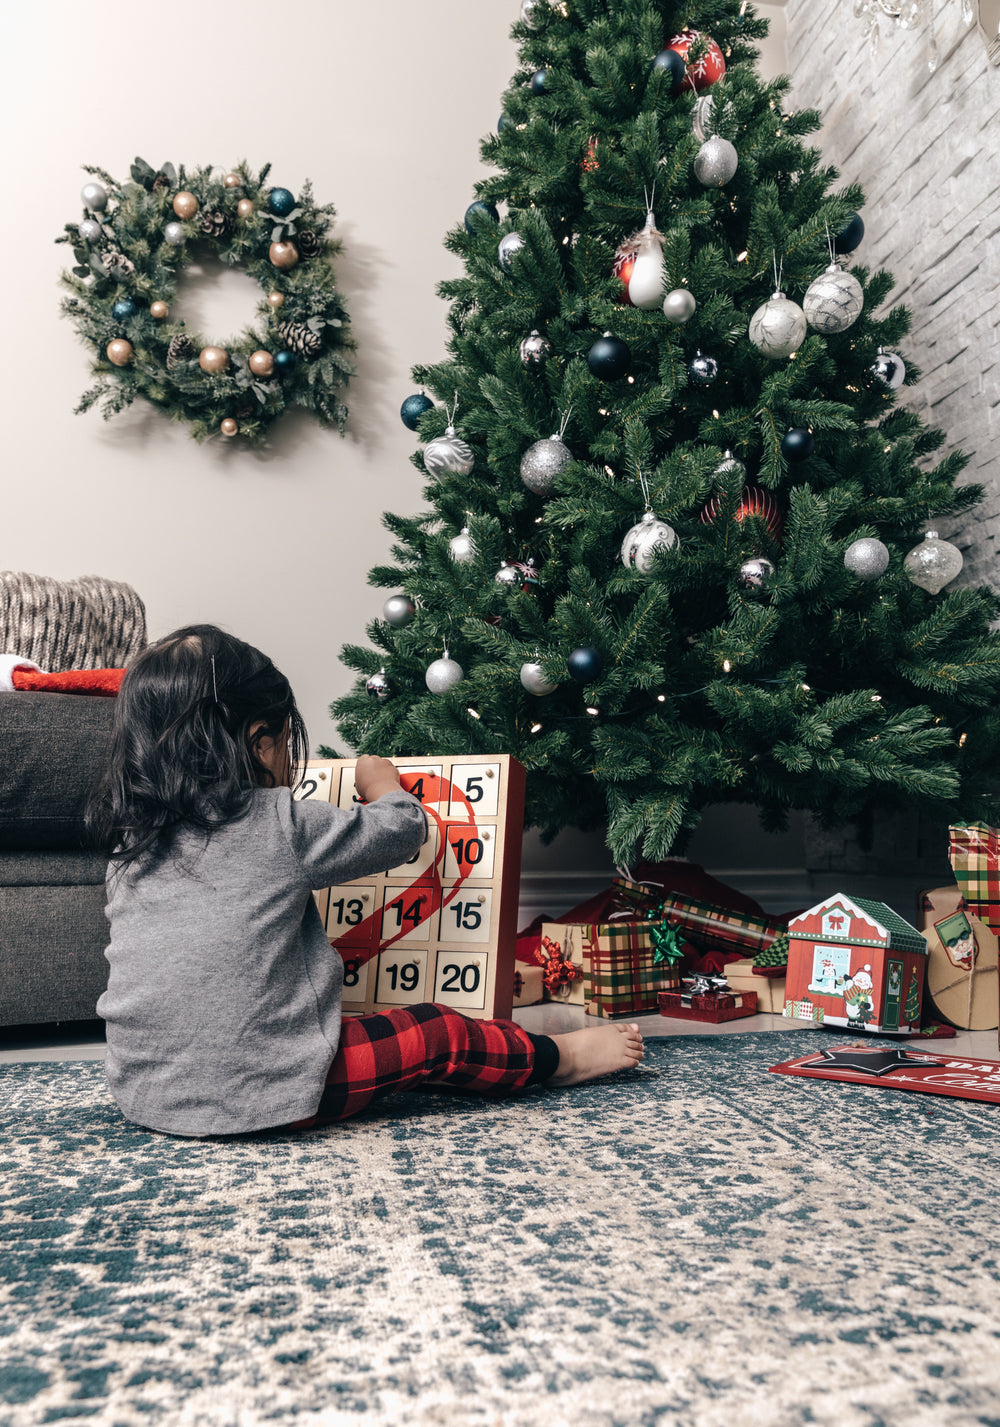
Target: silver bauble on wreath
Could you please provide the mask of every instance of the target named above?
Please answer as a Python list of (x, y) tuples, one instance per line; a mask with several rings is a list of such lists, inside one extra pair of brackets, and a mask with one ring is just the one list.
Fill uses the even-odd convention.
[(547, 678), (540, 662), (530, 661), (522, 665), (520, 671), (520, 682), (526, 691), (538, 697), (542, 697), (555, 692), (558, 686)]
[(806, 336), (808, 328), (804, 312), (798, 304), (789, 299), (779, 290), (755, 311), (750, 322), (748, 335), (751, 342), (766, 357), (777, 360), (788, 357), (800, 347)]
[(875, 538), (866, 537), (855, 540), (844, 553), (844, 565), (850, 572), (863, 581), (870, 581), (878, 578), (885, 573), (889, 563), (889, 551), (883, 542)]
[(938, 532), (931, 530), (925, 533), (924, 540), (905, 557), (904, 570), (909, 580), (915, 585), (934, 595), (938, 594), (942, 588), (956, 578), (965, 563), (959, 548), (949, 542), (940, 539)]
[(897, 390), (904, 383), (906, 372), (906, 368), (901, 358), (896, 353), (887, 352), (880, 347), (877, 358), (871, 369), (874, 376), (891, 391)]
[(391, 686), (383, 667), (379, 672), (371, 676), (366, 683), (365, 688), (367, 695), (380, 703), (386, 702), (391, 695)]
[(832, 264), (810, 284), (804, 296), (802, 306), (808, 324), (824, 335), (838, 334), (850, 328), (860, 315), (864, 304), (864, 294), (860, 283), (852, 274), (841, 269), (836, 263)]
[(552, 346), (548, 339), (533, 328), (529, 335), (522, 340), (519, 349), (520, 356), (523, 363), (539, 365), (546, 360), (552, 351)]
[(626, 568), (634, 568), (644, 574), (649, 573), (657, 557), (678, 545), (678, 536), (672, 527), (658, 518), (651, 509), (647, 509), (640, 520), (626, 533), (621, 546), (621, 561)]
[(454, 427), (450, 424), (443, 435), (430, 441), (423, 451), (424, 465), (428, 472), (434, 475), (445, 473), (464, 475), (472, 471), (475, 461), (475, 456), (470, 446), (458, 436)]
[(702, 185), (708, 187), (722, 187), (732, 179), (738, 169), (738, 155), (734, 145), (730, 141), (714, 135), (704, 143), (698, 151), (694, 160), (694, 168), (695, 176)]
[(428, 690), (433, 693), (441, 694), (446, 692), (464, 679), (464, 671), (458, 663), (450, 658), (447, 648), (442, 657), (432, 662), (425, 674), (425, 680)]
[(385, 602), (383, 609), (383, 615), (387, 623), (396, 628), (406, 627), (415, 617), (416, 609), (415, 603), (408, 594), (401, 593), (389, 597)]
[(455, 563), (462, 564), (471, 563), (476, 557), (476, 547), (467, 526), (464, 526), (459, 533), (449, 541), (449, 551), (450, 557)]
[(79, 237), (85, 241), (92, 243), (98, 241), (102, 234), (102, 228), (100, 223), (96, 219), (88, 218), (81, 221), (78, 225), (78, 231)]
[(183, 244), (185, 240), (185, 234), (183, 226), (180, 222), (172, 221), (165, 225), (163, 232), (164, 238), (167, 243), (173, 246), (179, 246)]
[(498, 248), (498, 256), (501, 267), (506, 271), (510, 271), (513, 257), (524, 245), (524, 240), (518, 232), (509, 232), (501, 241)]
[(545, 496), (551, 493), (557, 476), (572, 459), (572, 454), (559, 435), (555, 434), (535, 443), (524, 453), (520, 466), (520, 476), (526, 487), (536, 494)]
[(81, 190), (81, 199), (85, 207), (92, 212), (102, 212), (106, 209), (108, 201), (108, 193), (103, 184), (96, 182), (88, 182)]
[(734, 456), (731, 450), (725, 449), (723, 461), (713, 470), (713, 479), (717, 482), (722, 482), (734, 477), (738, 476), (742, 485), (746, 481), (747, 473), (745, 465)]
[(770, 578), (775, 572), (775, 568), (772, 562), (765, 557), (757, 556), (747, 560), (740, 566), (739, 577), (739, 583), (743, 586), (749, 588), (760, 588), (766, 579)]
[(687, 322), (694, 313), (697, 305), (694, 296), (686, 288), (679, 288), (669, 292), (663, 300), (663, 312), (668, 321), (675, 325), (680, 325)]

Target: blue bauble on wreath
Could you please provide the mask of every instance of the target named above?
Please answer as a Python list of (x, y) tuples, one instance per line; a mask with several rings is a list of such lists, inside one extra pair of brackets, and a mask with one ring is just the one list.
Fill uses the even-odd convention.
[(477, 220), (488, 219), (494, 224), (499, 223), (500, 219), (499, 211), (494, 204), (476, 200), (467, 209), (464, 216), (464, 224), (467, 231), (471, 234), (475, 233)]
[(400, 415), (404, 425), (412, 431), (416, 431), (421, 417), (424, 413), (432, 409), (434, 404), (424, 393), (417, 393), (406, 398), (400, 407)]
[(289, 350), (280, 350), (274, 354), (273, 360), (275, 369), (280, 373), (287, 373), (294, 369), (297, 363), (297, 355), (293, 352)]
[(112, 318), (119, 323), (123, 323), (134, 317), (139, 312), (139, 305), (133, 298), (119, 298), (112, 306)]
[(296, 200), (294, 194), (288, 189), (281, 187), (275, 187), (270, 190), (268, 197), (268, 206), (271, 213), (278, 217), (285, 218), (289, 216), (296, 206)]

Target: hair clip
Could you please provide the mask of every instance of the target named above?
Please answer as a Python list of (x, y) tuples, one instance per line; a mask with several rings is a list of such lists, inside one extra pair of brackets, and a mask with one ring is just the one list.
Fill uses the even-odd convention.
[(213, 683), (213, 694), (215, 703), (219, 704), (216, 677), (215, 655), (210, 655)]

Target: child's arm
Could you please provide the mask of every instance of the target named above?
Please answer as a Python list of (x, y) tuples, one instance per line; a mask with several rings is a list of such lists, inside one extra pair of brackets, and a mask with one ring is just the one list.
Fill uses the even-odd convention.
[(311, 889), (316, 890), (404, 864), (427, 839), (427, 817), (417, 798), (401, 789), (395, 767), (386, 759), (368, 758), (364, 769), (359, 758), (355, 779), (357, 795), (368, 800), (347, 810), (311, 798), (294, 802), (286, 792), (275, 807), (292, 851), (299, 862)]
[(355, 786), (359, 797), (370, 804), (388, 792), (399, 791), (401, 786), (398, 771), (390, 759), (371, 755), (362, 755), (357, 759), (355, 771)]

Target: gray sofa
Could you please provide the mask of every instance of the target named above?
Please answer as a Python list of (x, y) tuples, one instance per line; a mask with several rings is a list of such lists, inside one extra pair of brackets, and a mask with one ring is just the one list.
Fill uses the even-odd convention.
[(107, 923), (103, 913), (107, 852), (86, 848), (82, 812), (88, 793), (106, 764), (115, 702), (114, 698), (17, 691), (0, 693), (0, 1026), (91, 1019), (107, 978)]

